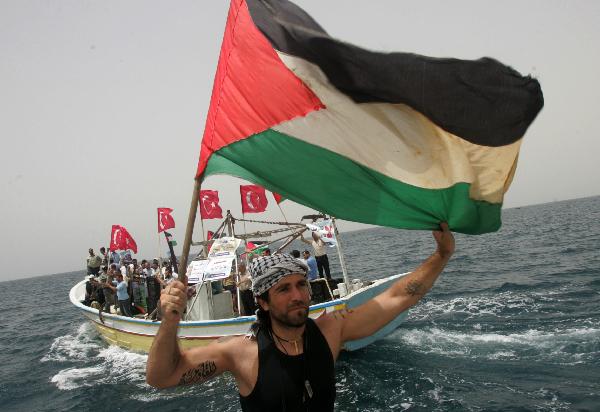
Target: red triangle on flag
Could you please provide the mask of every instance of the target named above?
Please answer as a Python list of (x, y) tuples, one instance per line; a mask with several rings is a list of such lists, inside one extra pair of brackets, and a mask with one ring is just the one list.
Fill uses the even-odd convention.
[(264, 131), (280, 123), (325, 107), (315, 94), (290, 70), (283, 63), (270, 43), (254, 24), (245, 0), (233, 0), (230, 6), (211, 98), (210, 106), (206, 121), (197, 173), (197, 178), (202, 174), (212, 153), (227, 145)]

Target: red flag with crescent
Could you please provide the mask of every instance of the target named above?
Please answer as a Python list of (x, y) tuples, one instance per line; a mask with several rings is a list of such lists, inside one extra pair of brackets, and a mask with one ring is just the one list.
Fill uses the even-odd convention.
[(175, 223), (171, 213), (174, 210), (170, 208), (158, 208), (158, 233), (171, 228), (175, 228)]
[(257, 213), (264, 212), (268, 204), (268, 201), (266, 196), (265, 189), (260, 186), (256, 185), (241, 185), (240, 189), (242, 208), (242, 213)]
[(119, 225), (112, 225), (111, 238), (109, 248), (111, 251), (118, 250), (131, 250), (135, 253), (137, 253), (137, 244), (127, 230), (123, 227)]
[(200, 190), (199, 202), (201, 219), (207, 219), (222, 218), (222, 210), (219, 204), (219, 200), (218, 191), (212, 190)]
[(280, 204), (285, 198), (281, 195), (275, 192), (272, 192), (274, 198), (277, 204)]

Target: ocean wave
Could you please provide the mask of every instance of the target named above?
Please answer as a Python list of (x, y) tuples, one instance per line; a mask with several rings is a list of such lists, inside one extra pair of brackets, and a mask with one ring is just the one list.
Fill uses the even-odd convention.
[(511, 283), (504, 283), (500, 288), (472, 293), (466, 293), (459, 296), (455, 293), (447, 296), (439, 295), (428, 297), (409, 311), (409, 320), (419, 321), (456, 318), (461, 321), (472, 319), (495, 317), (502, 320), (513, 319), (522, 315), (541, 314), (545, 317), (552, 313), (553, 319), (560, 320), (567, 315), (576, 317), (582, 315), (572, 312), (575, 308), (580, 307), (578, 302), (583, 298), (591, 296), (595, 298), (598, 293), (590, 288), (587, 283), (558, 283), (546, 282), (543, 287), (528, 286)]
[(441, 315), (464, 314), (468, 318), (474, 318), (485, 315), (493, 315), (497, 317), (514, 317), (516, 314), (534, 312), (538, 311), (540, 304), (532, 296), (510, 292), (506, 292), (493, 295), (486, 295), (466, 296), (456, 297), (448, 300), (428, 299), (409, 311), (410, 320), (418, 320), (427, 319)]
[(49, 380), (56, 385), (59, 390), (72, 390), (84, 387), (90, 387), (95, 386), (98, 382), (93, 378), (101, 376), (104, 371), (103, 366), (91, 366), (93, 367), (75, 368), (69, 368), (61, 370)]
[[(139, 387), (148, 388), (145, 382), (145, 368), (147, 355), (130, 352), (116, 346), (102, 347), (97, 344), (92, 354), (89, 350), (83, 351), (81, 345), (74, 345), (69, 353), (71, 357), (64, 360), (76, 360), (85, 361), (85, 365), (78, 367), (71, 367), (61, 370), (50, 379), (60, 390), (71, 390), (83, 387), (117, 384), (133, 384)], [(83, 353), (87, 354), (85, 358), (81, 357)]]
[[(108, 346), (101, 343), (98, 338), (92, 325), (86, 322), (79, 327), (76, 333), (63, 336), (56, 338), (47, 355), (41, 360), (45, 362), (52, 361), (68, 363), (79, 362), (80, 366), (70, 366), (59, 371), (51, 377), (50, 381), (60, 390), (68, 391), (83, 388), (106, 386), (126, 386), (133, 389), (126, 396), (133, 401), (150, 402), (188, 397), (197, 393), (195, 387), (183, 388), (179, 387), (171, 390), (156, 390), (145, 383), (145, 371), (147, 360), (147, 355), (128, 351), (118, 346)], [(224, 386), (235, 384), (226, 378), (220, 378), (203, 384), (203, 394), (210, 400), (210, 395), (216, 391), (222, 392)]]
[(55, 338), (47, 354), (41, 360), (41, 362), (47, 362), (54, 361), (58, 362), (73, 361), (82, 361), (87, 359), (101, 348), (97, 335), (94, 335), (94, 327), (88, 321), (79, 326), (75, 333), (62, 336)]
[(526, 291), (531, 291), (535, 289), (546, 289), (560, 285), (559, 283), (553, 282), (542, 282), (534, 284), (524, 284), (509, 282), (504, 282), (501, 286), (492, 288), (492, 291), (497, 292), (521, 291), (525, 290)]
[(499, 333), (485, 333), (471, 332), (467, 333), (444, 330), (436, 327), (420, 329), (401, 329), (393, 335), (405, 344), (422, 353), (433, 353), (450, 357), (484, 358), (492, 360), (499, 359), (542, 359), (556, 363), (579, 363), (585, 360), (593, 360), (600, 349), (600, 328), (571, 328), (560, 330), (547, 331), (537, 330), (528, 330), (522, 333), (503, 334)]

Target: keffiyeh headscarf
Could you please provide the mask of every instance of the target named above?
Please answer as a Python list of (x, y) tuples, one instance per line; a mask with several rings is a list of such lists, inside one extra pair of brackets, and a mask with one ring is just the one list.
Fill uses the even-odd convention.
[(264, 256), (254, 259), (249, 265), (249, 270), (252, 280), (252, 291), (255, 296), (260, 296), (278, 282), (283, 277), (293, 274), (301, 274), (306, 277), (308, 269), (307, 265), (298, 259), (286, 254), (277, 254), (270, 256)]

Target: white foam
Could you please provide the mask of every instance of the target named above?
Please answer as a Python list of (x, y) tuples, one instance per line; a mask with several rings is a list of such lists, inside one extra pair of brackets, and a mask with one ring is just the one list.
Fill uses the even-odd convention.
[(79, 326), (75, 333), (62, 336), (55, 338), (47, 354), (41, 360), (41, 362), (55, 361), (59, 362), (70, 361), (78, 361), (87, 360), (93, 352), (97, 351), (101, 347), (96, 339), (94, 327), (88, 321)]
[[(491, 295), (485, 295), (461, 297), (457, 297), (446, 301), (442, 300), (428, 300), (418, 305), (409, 312), (410, 318), (417, 320), (426, 319), (436, 315), (453, 314), (459, 313), (467, 315), (467, 319), (488, 315), (492, 315), (498, 317), (514, 317), (516, 313), (536, 312), (540, 306), (531, 296), (519, 293), (509, 291)], [(505, 310), (510, 310), (510, 314), (503, 314)]]
[(511, 358), (517, 358), (519, 352), (529, 349), (536, 349), (532, 355), (553, 358), (557, 361), (574, 360), (579, 362), (581, 357), (591, 354), (570, 353), (564, 349), (574, 343), (583, 343), (592, 341), (600, 337), (600, 328), (572, 328), (550, 331), (528, 330), (521, 333), (506, 334), (496, 333), (479, 333), (475, 331), (468, 333), (454, 332), (434, 327), (421, 329), (400, 329), (396, 335), (406, 344), (412, 346), (415, 350), (426, 353), (436, 353), (448, 356), (486, 357), (490, 359)]
[[(75, 333), (57, 337), (53, 342), (48, 352), (40, 361), (45, 362), (51, 361), (69, 363), (69, 367), (61, 370), (49, 380), (62, 390), (67, 390), (104, 384), (121, 383), (134, 383), (147, 389), (145, 382), (145, 367), (147, 356), (127, 351), (115, 346), (106, 347), (98, 338), (97, 332), (91, 323), (85, 322), (79, 326)], [(79, 367), (72, 367), (73, 362), (83, 364)]]
[(500, 351), (487, 355), (488, 360), (489, 359), (515, 359), (518, 357), (515, 351), (509, 351)]
[(62, 370), (52, 377), (50, 381), (56, 384), (57, 388), (61, 390), (71, 390), (83, 387), (89, 387), (94, 386), (95, 380), (93, 378), (102, 374), (103, 370), (102, 366), (93, 366), (95, 367), (79, 368), (71, 368)]

